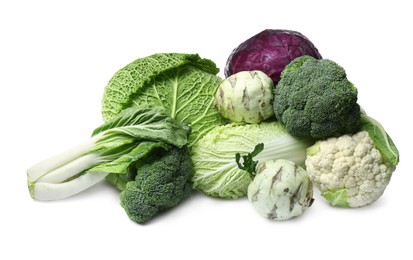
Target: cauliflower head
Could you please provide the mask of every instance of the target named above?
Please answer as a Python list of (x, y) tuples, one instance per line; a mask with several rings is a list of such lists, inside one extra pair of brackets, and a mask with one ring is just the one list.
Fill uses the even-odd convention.
[[(376, 201), (383, 193), (390, 180), (398, 162), (398, 153), (396, 148), (387, 133), (383, 130), (383, 135), (377, 135), (378, 127), (371, 127), (371, 118), (364, 116), (363, 117), (368, 119), (369, 124), (364, 124), (366, 130), (359, 131), (358, 133), (351, 135), (344, 135), (319, 141), (307, 150), (306, 169), (310, 179), (317, 188), (321, 191), (321, 195), (329, 201), (332, 206), (351, 207), (361, 207)], [(396, 159), (388, 157), (389, 149), (397, 155)], [(387, 138), (388, 147), (382, 147), (383, 138)], [(379, 123), (375, 120), (375, 124)], [(370, 137), (374, 133), (373, 138)]]

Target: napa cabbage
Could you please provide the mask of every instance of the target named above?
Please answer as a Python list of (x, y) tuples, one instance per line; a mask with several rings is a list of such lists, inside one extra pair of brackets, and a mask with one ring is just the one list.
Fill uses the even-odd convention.
[[(259, 167), (259, 163), (265, 162), (269, 160), (284, 159), (292, 161), (298, 165), (303, 166), (306, 158), (306, 150), (311, 144), (311, 142), (295, 138), (289, 134), (283, 124), (274, 120), (273, 122), (265, 122), (258, 124), (248, 124), (244, 125), (234, 123), (215, 127), (199, 140), (192, 148), (192, 158), (194, 165), (194, 173), (192, 178), (193, 184), (193, 188), (209, 196), (221, 198), (234, 198), (243, 197), (247, 195), (248, 186), (252, 181), (254, 177), (253, 170), (247, 170), (249, 167), (240, 167), (239, 158), (251, 158), (251, 152), (254, 156), (251, 162), (255, 162), (254, 167)], [(263, 144), (257, 152), (256, 148)]]

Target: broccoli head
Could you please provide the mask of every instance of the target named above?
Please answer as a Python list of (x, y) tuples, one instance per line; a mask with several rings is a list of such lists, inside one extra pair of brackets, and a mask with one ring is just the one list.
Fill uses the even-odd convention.
[(348, 133), (352, 133), (358, 130), (360, 117), (360, 108), (357, 102), (357, 89), (347, 78), (345, 70), (333, 61), (325, 59), (318, 60), (310, 56), (302, 56), (293, 60), (284, 70), (281, 75), (281, 79), (275, 89), (274, 98), (274, 111), (277, 119), (284, 123), (289, 133), (297, 137), (306, 138), (323, 139), (328, 137), (337, 136)]
[(192, 164), (187, 147), (179, 148), (173, 147), (168, 150), (160, 149), (154, 150), (149, 157), (136, 165), (136, 176), (134, 181), (127, 182), (126, 187), (120, 194), (121, 205), (125, 210), (130, 219), (138, 223), (145, 223), (160, 213), (179, 204), (185, 198), (189, 196), (192, 190), (192, 184), (190, 178), (192, 170)]

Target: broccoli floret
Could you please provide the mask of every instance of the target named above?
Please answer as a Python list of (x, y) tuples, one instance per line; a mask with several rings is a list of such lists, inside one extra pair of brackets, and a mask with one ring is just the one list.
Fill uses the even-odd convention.
[(149, 158), (143, 162), (136, 165), (136, 176), (134, 181), (129, 181), (126, 185), (126, 189), (121, 192), (120, 197), (121, 205), (125, 210), (130, 219), (138, 223), (145, 223), (160, 213), (179, 204), (185, 198), (189, 196), (192, 190), (192, 184), (190, 178), (192, 170), (192, 162), (187, 147), (180, 148), (174, 147), (167, 150), (161, 149), (155, 150)]
[(333, 136), (338, 136), (342, 134), (352, 133), (358, 130), (360, 118), (360, 108), (357, 102), (357, 89), (347, 78), (345, 70), (333, 61), (325, 59), (318, 60), (310, 56), (301, 56), (292, 61), (281, 74), (281, 79), (275, 89), (274, 102), (274, 111), (277, 119), (284, 123), (289, 133), (297, 137), (306, 138), (322, 139)]

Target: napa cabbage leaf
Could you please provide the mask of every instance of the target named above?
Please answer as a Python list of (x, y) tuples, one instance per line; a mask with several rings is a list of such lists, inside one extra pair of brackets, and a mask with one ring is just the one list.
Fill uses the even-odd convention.
[(246, 170), (250, 167), (240, 167), (239, 158), (250, 158), (246, 155), (254, 154), (252, 160), (256, 167), (269, 160), (284, 159), (292, 161), (298, 165), (303, 166), (306, 158), (306, 149), (311, 145), (310, 141), (298, 139), (289, 134), (283, 124), (277, 121), (272, 122), (265, 122), (258, 124), (249, 124), (243, 125), (233, 123), (215, 127), (198, 141), (192, 148), (192, 154), (191, 158), (194, 164), (193, 184), (193, 188), (209, 196), (221, 198), (232, 199), (243, 197), (247, 195), (248, 186), (252, 181), (254, 177), (251, 170)]

